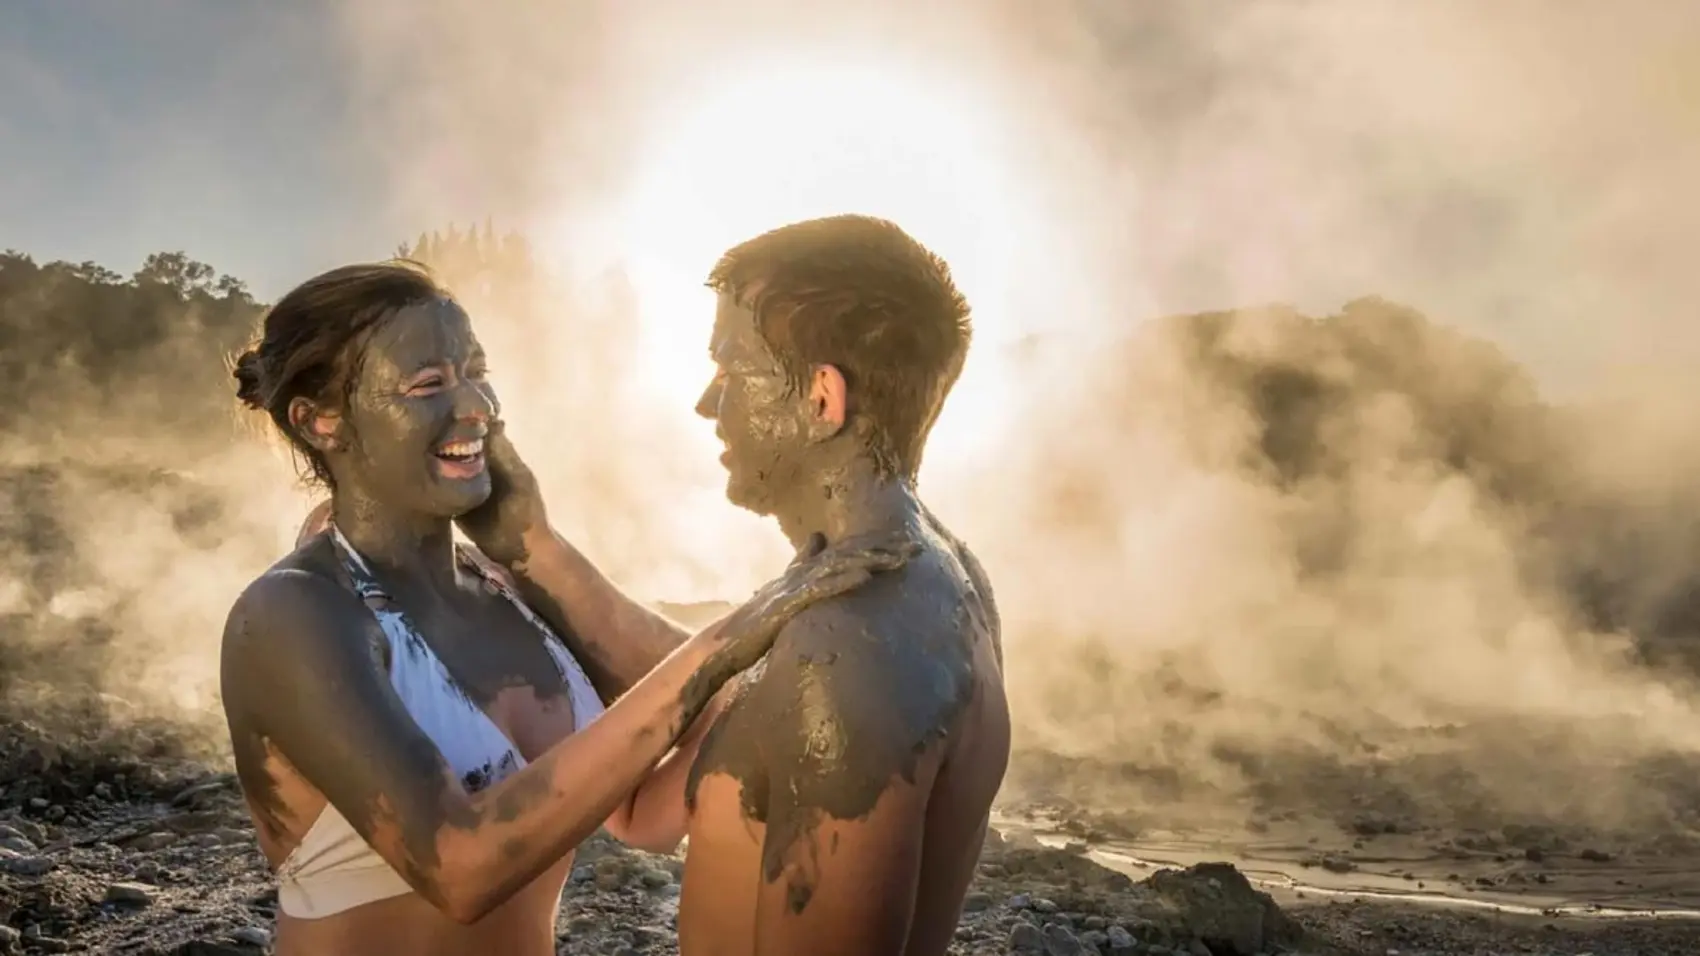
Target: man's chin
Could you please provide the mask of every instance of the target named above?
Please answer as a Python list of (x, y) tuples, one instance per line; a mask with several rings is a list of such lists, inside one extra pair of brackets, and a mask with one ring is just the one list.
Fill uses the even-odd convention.
[(733, 505), (761, 516), (769, 516), (772, 512), (765, 497), (759, 488), (754, 488), (734, 477), (729, 477), (726, 490), (726, 498)]

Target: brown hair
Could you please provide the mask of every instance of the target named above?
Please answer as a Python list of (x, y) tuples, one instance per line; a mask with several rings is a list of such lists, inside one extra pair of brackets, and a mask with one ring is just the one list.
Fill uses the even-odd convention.
[(306, 280), (282, 297), (264, 316), (258, 340), (233, 360), (232, 374), (237, 383), (237, 398), (249, 408), (264, 411), (308, 466), (308, 476), (330, 488), (331, 474), (322, 456), (301, 437), (289, 419), (291, 401), (300, 396), (316, 402), (345, 401), (356, 377), (361, 345), (380, 322), (407, 306), (451, 297), (422, 264), (404, 259), (339, 267)]
[(716, 292), (727, 293), (754, 312), (759, 331), (798, 387), (805, 387), (814, 366), (828, 363), (841, 371), (850, 390), (851, 412), (869, 420), (868, 449), (883, 472), (915, 477), (927, 436), (963, 366), (972, 333), (969, 305), (954, 284), (948, 265), (892, 222), (867, 216), (841, 215), (794, 223), (757, 236), (727, 251), (712, 270), (707, 285)]

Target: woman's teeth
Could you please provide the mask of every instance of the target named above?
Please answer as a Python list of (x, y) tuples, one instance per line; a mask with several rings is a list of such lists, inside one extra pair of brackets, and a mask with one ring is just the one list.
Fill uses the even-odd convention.
[(484, 445), (482, 439), (472, 441), (451, 443), (440, 447), (437, 453), (440, 457), (455, 459), (468, 459), (476, 457), (482, 453)]

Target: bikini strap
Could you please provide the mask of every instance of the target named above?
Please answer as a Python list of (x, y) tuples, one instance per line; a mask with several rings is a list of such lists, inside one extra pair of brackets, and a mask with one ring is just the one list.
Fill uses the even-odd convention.
[(467, 564), (480, 575), (491, 589), (502, 596), (538, 631), (568, 686), (573, 687), (575, 678), (582, 683), (582, 688), (574, 690), (576, 710), (576, 696), (581, 690), (600, 707), (600, 700), (589, 677), (564, 640), (547, 621), (529, 605), (490, 559), (469, 548), (463, 548), (459, 551)]
[(392, 596), (384, 589), (361, 555), (355, 550), (335, 524), (330, 524), (329, 529), (343, 567), (359, 597), (368, 602), (387, 602), (393, 600)]

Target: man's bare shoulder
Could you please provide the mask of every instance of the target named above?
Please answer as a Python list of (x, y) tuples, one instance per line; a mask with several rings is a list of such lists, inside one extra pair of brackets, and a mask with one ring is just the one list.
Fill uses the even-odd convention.
[(909, 775), (916, 756), (948, 736), (972, 694), (975, 681), (972, 628), (962, 610), (962, 589), (939, 554), (924, 553), (901, 570), (879, 575), (855, 592), (824, 601), (804, 611), (785, 627), (761, 668), (754, 672), (733, 705), (740, 736), (769, 756), (776, 772), (885, 778)]

